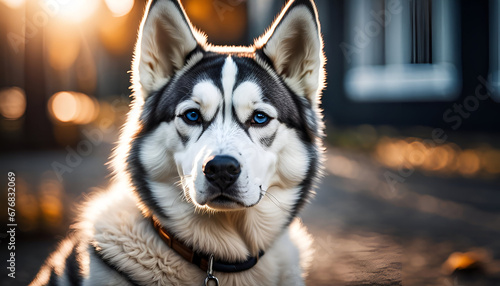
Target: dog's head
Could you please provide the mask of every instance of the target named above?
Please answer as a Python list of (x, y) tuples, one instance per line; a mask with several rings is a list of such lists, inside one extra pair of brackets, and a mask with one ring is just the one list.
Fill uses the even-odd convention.
[(218, 47), (207, 44), (204, 37), (192, 27), (180, 3), (176, 0), (149, 1), (146, 14), (142, 22), (134, 60), (133, 75), (134, 90), (136, 99), (130, 120), (138, 123), (131, 136), (127, 158), (128, 172), (143, 204), (163, 214), (181, 197), (198, 207), (218, 211), (245, 209), (257, 205), (265, 194), (274, 189), (289, 195), (288, 203), (297, 210), (309, 196), (312, 182), (316, 176), (320, 154), (321, 116), (318, 105), (324, 78), (322, 45), (316, 8), (313, 2), (308, 0), (290, 1), (270, 29), (251, 47)]

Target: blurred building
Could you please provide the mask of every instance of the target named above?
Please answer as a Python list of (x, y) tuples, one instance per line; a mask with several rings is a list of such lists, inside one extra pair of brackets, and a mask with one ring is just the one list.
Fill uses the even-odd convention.
[(377, 0), (371, 1), (356, 0), (352, 1), (324, 1), (325, 9), (320, 9), (328, 58), (328, 86), (324, 99), (328, 117), (338, 124), (386, 124), (399, 126), (414, 125), (423, 125), (455, 130), (469, 130), (498, 132), (500, 100), (498, 89), (498, 35), (500, 31), (498, 21), (498, 1), (451, 1), (447, 0), (431, 1), (387, 1)]

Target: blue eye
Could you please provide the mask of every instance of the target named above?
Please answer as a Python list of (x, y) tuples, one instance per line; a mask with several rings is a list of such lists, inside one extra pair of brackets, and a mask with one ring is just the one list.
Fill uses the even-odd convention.
[(252, 124), (261, 125), (265, 124), (271, 119), (267, 115), (261, 112), (256, 112), (258, 113), (255, 113), (252, 119)]
[(200, 121), (200, 116), (199, 111), (193, 110), (188, 110), (184, 115), (185, 121), (190, 124), (197, 123)]

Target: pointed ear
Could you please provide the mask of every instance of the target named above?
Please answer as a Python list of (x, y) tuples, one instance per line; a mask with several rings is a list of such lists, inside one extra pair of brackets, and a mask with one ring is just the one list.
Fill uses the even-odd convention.
[(179, 1), (177, 0), (150, 0), (147, 5), (145, 14), (140, 27), (138, 40), (136, 47), (134, 60), (133, 77), (134, 88), (143, 87), (144, 98), (151, 92), (157, 90), (166, 84), (176, 71), (180, 70), (185, 64), (187, 56), (198, 47), (198, 43), (197, 39), (203, 40), (203, 36), (196, 32), (189, 21)]
[(317, 104), (319, 94), (324, 84), (324, 69), (323, 44), (320, 32), (320, 26), (317, 11), (313, 0), (290, 0), (268, 31), (260, 38), (256, 40), (255, 45), (257, 50), (262, 52), (269, 60), (272, 64), (276, 72), (280, 75), (293, 91), (300, 95), (305, 96), (313, 105)]

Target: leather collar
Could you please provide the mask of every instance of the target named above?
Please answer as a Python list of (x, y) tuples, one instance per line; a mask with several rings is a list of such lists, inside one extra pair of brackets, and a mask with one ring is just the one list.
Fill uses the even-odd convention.
[[(154, 227), (161, 238), (168, 246), (182, 257), (189, 262), (197, 266), (204, 271), (207, 271), (208, 267), (208, 263), (210, 255), (206, 255), (193, 250), (177, 239), (164, 227), (161, 224), (156, 217), (152, 216), (151, 218)], [(264, 251), (261, 250), (257, 256), (249, 256), (246, 261), (238, 262), (230, 262), (218, 260), (213, 260), (213, 271), (231, 273), (244, 271), (249, 269), (256, 265), (260, 257), (264, 256)]]

